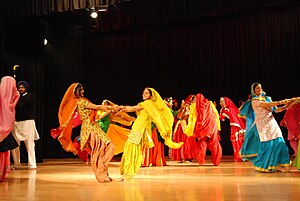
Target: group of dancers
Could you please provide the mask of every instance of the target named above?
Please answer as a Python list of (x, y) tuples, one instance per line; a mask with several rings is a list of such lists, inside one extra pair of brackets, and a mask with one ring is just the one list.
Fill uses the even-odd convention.
[[(231, 131), (230, 138), (234, 152), (234, 161), (241, 162), (246, 160), (252, 162), (255, 169), (262, 172), (289, 171), (291, 164), (300, 170), (300, 163), (298, 145), (300, 130), (299, 112), (300, 98), (292, 98), (279, 101), (272, 101), (270, 97), (266, 95), (259, 83), (251, 84), (251, 97), (238, 108), (228, 97), (220, 97), (221, 110), (218, 112), (214, 103), (206, 98), (201, 93), (190, 95), (182, 101), (179, 110), (172, 110), (172, 105), (169, 99), (163, 99), (155, 89), (149, 87), (145, 88), (142, 94), (143, 101), (133, 106), (118, 105), (106, 99), (101, 105), (96, 105), (84, 97), (84, 89), (81, 83), (73, 83), (67, 90), (61, 102), (58, 113), (59, 127), (51, 130), (51, 136), (58, 139), (64, 150), (76, 154), (85, 161), (90, 161), (93, 171), (98, 182), (102, 183), (113, 181), (108, 172), (109, 163), (114, 155), (122, 153), (120, 167), (121, 181), (130, 181), (142, 166), (167, 165), (164, 156), (164, 146), (168, 146), (171, 151), (170, 155), (172, 160), (178, 160), (182, 161), (197, 160), (200, 165), (204, 163), (208, 148), (211, 153), (211, 161), (216, 166), (220, 165), (222, 154), (222, 148), (220, 144), (220, 120), (230, 119)], [(271, 113), (286, 111), (285, 119), (280, 123), (287, 127), (289, 132), (294, 138), (289, 139), (296, 155), (294, 161), (290, 162), (289, 150), (284, 140), (279, 125)], [(73, 129), (80, 125), (80, 135), (73, 139), (72, 133)], [(0, 134), (7, 133), (12, 125), (8, 125)], [(13, 104), (8, 111), (13, 117)], [(4, 88), (1, 81), (0, 89)], [(134, 116), (128, 115), (135, 112)], [(5, 138), (1, 137), (0, 142)]]
[[(255, 169), (262, 172), (289, 171), (291, 164), (288, 148), (284, 140), (279, 126), (272, 114), (273, 111), (278, 112), (287, 111), (298, 106), (300, 98), (293, 98), (273, 102), (270, 97), (266, 95), (259, 83), (251, 84), (251, 97), (239, 108), (227, 97), (220, 97), (221, 110), (218, 112), (214, 103), (206, 98), (201, 93), (190, 95), (181, 103), (180, 109), (172, 111), (172, 105), (168, 99), (163, 99), (155, 89), (149, 87), (145, 88), (142, 95), (143, 101), (134, 106), (128, 106), (118, 105), (106, 100), (100, 105), (95, 105), (85, 98), (83, 86), (79, 83), (74, 83), (68, 89), (60, 106), (58, 115), (60, 124), (59, 128), (52, 130), (52, 135), (58, 138), (64, 149), (80, 156), (83, 160), (87, 161), (90, 155), (90, 161), (98, 182), (111, 182), (108, 172), (108, 164), (114, 155), (122, 153), (120, 168), (121, 180), (130, 181), (142, 166), (167, 165), (164, 156), (164, 145), (168, 146), (171, 151), (171, 160), (197, 160), (200, 165), (204, 163), (208, 148), (211, 153), (211, 161), (216, 166), (220, 165), (222, 154), (222, 148), (220, 144), (220, 120), (230, 119), (231, 133), (230, 137), (234, 152), (234, 161), (241, 162), (246, 160), (252, 162)], [(80, 136), (71, 141), (72, 129), (81, 123)], [(292, 163), (299, 169), (298, 155)], [(135, 112), (134, 118), (128, 114)], [(79, 142), (80, 146), (76, 146)]]

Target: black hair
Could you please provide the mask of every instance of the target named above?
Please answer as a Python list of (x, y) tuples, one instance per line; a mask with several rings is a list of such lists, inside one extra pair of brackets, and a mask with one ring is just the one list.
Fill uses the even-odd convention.
[(252, 89), (253, 93), (255, 89), (259, 84), (260, 86), (260, 83), (256, 82), (255, 82), (254, 84), (253, 82)]
[(75, 89), (74, 94), (77, 98), (78, 97), (80, 96), (80, 91), (81, 91), (83, 87), (82, 84), (78, 83)]

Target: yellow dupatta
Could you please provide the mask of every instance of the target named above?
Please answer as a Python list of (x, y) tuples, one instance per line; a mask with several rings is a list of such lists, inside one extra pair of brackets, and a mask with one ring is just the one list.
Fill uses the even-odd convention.
[(216, 120), (219, 132), (220, 130), (221, 132), (221, 123), (220, 122), (218, 110), (216, 108), (213, 102), (211, 101), (209, 101), (212, 108), (216, 116)]
[(189, 137), (194, 135), (194, 130), (197, 118), (196, 103), (194, 102), (192, 103), (191, 103), (190, 107), (190, 111), (188, 119), (188, 123), (186, 126), (185, 120), (181, 120), (183, 121), (183, 130), (186, 135), (189, 136)]
[(152, 88), (148, 88), (152, 93), (151, 101), (145, 101), (141, 103), (140, 104), (151, 117), (153, 122), (157, 127), (160, 134), (165, 141), (164, 144), (173, 149), (177, 149), (181, 147), (183, 144), (183, 142), (176, 143), (172, 141), (172, 131), (174, 120), (174, 118), (171, 111), (164, 102), (163, 100), (157, 91)]

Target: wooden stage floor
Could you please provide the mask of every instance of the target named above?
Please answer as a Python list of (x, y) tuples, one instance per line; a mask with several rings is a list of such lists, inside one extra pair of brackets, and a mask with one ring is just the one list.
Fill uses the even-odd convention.
[(208, 157), (206, 165), (200, 166), (196, 162), (180, 163), (177, 161), (167, 161), (168, 166), (160, 167), (142, 167), (133, 181), (127, 182), (123, 182), (119, 181), (120, 176), (119, 169), (120, 161), (115, 159), (110, 164), (109, 169), (110, 175), (114, 180), (109, 183), (98, 183), (89, 164), (86, 164), (79, 159), (44, 159), (45, 162), (38, 164), (38, 170), (12, 170), (5, 181), (0, 183), (0, 200), (15, 201), (82, 201), (119, 201), (123, 200), (128, 201), (166, 201), (181, 201), (185, 200), (190, 201), (277, 201), (300, 200), (300, 172), (294, 168), (290, 173), (277, 172), (275, 173), (261, 173), (254, 170), (250, 162), (233, 162), (231, 155), (222, 159), (221, 165), (217, 167), (213, 166)]

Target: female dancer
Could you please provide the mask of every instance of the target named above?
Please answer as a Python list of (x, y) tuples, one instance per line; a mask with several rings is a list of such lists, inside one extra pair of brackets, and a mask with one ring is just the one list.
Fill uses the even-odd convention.
[(97, 181), (101, 183), (105, 182), (109, 182), (112, 180), (108, 176), (108, 165), (114, 154), (114, 146), (106, 135), (101, 129), (97, 121), (95, 121), (95, 115), (97, 110), (114, 110), (118, 108), (116, 107), (92, 104), (88, 99), (84, 98), (84, 91), (83, 86), (79, 83), (73, 83), (68, 89), (65, 94), (61, 103), (58, 114), (60, 126), (59, 128), (60, 134), (58, 138), (63, 148), (67, 151), (72, 152), (76, 155), (77, 151), (71, 139), (74, 116), (77, 111), (80, 116), (81, 121), (80, 142), (80, 150), (90, 150), (91, 158), (91, 166), (95, 174)]
[(153, 142), (151, 138), (151, 123), (153, 122), (157, 127), (160, 134), (164, 140), (164, 143), (171, 148), (175, 148), (176, 149), (180, 148), (183, 143), (175, 143), (171, 140), (172, 138), (172, 128), (174, 119), (172, 114), (170, 110), (165, 103), (157, 91), (152, 88), (145, 88), (142, 95), (144, 101), (140, 103), (135, 106), (122, 106), (123, 109), (120, 111), (129, 112), (137, 112), (137, 117), (133, 125), (127, 141), (126, 141), (121, 161), (120, 167), (120, 171), (122, 176), (122, 180), (129, 181), (135, 176), (139, 169), (141, 165), (142, 161), (142, 149), (145, 144), (149, 147), (154, 147)]
[(225, 118), (228, 118), (230, 121), (231, 130), (230, 137), (234, 153), (234, 161), (237, 162), (241, 162), (242, 160), (240, 153), (239, 153), (244, 141), (244, 134), (246, 125), (245, 124), (245, 119), (242, 118), (238, 116), (239, 112), (238, 108), (235, 105), (229, 98), (225, 97), (221, 97), (220, 100), (220, 104), (221, 108), (219, 117), (221, 121), (225, 121)]
[(246, 120), (246, 128), (244, 138), (244, 142), (242, 147), (240, 151), (242, 159), (247, 160), (253, 162), (253, 161), (256, 157), (258, 154), (260, 143), (259, 135), (257, 129), (255, 121), (255, 115), (254, 111), (252, 107), (252, 97), (253, 96), (249, 95), (248, 100), (245, 102), (243, 104), (240, 108), (240, 116), (244, 117)]
[[(300, 97), (295, 97), (297, 98), (292, 98), (292, 102), (293, 101), (290, 105), (289, 108), (293, 108), (297, 110), (296, 111), (297, 115), (295, 115), (296, 121), (298, 121), (298, 129), (299, 129), (300, 122), (300, 118), (299, 113), (300, 113), (299, 109), (300, 105)], [(298, 142), (298, 148), (297, 155), (296, 155), (294, 160), (293, 162), (293, 166), (294, 166), (298, 169), (300, 170), (300, 146)], [(298, 136), (300, 135), (299, 130), (298, 131)]]
[(1, 79), (0, 86), (0, 181), (4, 180), (7, 176), (9, 172), (10, 168), (10, 150), (11, 150), (19, 146), (11, 133), (12, 129), (13, 131), (15, 120), (15, 107), (19, 99), (20, 95), (18, 91), (16, 86), (16, 82), (14, 78), (9, 76), (6, 76)]
[[(252, 106), (256, 115), (255, 121), (259, 135), (260, 141), (260, 146), (257, 157), (253, 161), (254, 166), (256, 170), (263, 172), (275, 172), (278, 167), (285, 167), (284, 171), (289, 171), (290, 165), (289, 151), (287, 146), (282, 136), (282, 133), (278, 124), (272, 114), (272, 111), (275, 111), (277, 106), (285, 104), (289, 104), (290, 100), (286, 100), (273, 102), (270, 97), (266, 96), (260, 84), (255, 82), (251, 87), (252, 101)], [(277, 112), (283, 109), (282, 108), (278, 108)]]
[(180, 123), (184, 121), (186, 122), (188, 121), (189, 111), (189, 106), (193, 100), (194, 96), (195, 95), (189, 95), (186, 99), (182, 101), (177, 118), (179, 119), (175, 125), (174, 131), (174, 135), (173, 137), (175, 142), (184, 142), (183, 146), (179, 149), (175, 150), (172, 150), (172, 152), (171, 156), (172, 160), (175, 160), (183, 162), (187, 161), (191, 161), (195, 159), (195, 155), (196, 139), (194, 136), (187, 136), (183, 131), (182, 124)]
[(188, 119), (188, 123), (186, 126), (184, 121), (181, 122), (183, 127), (184, 133), (188, 136), (194, 136), (197, 140), (196, 151), (195, 149), (196, 156), (195, 156), (199, 164), (202, 165), (205, 161), (206, 154), (207, 148), (211, 151), (212, 155), (211, 161), (215, 166), (219, 166), (222, 155), (222, 148), (219, 142), (220, 138), (219, 136), (220, 126), (218, 111), (216, 109), (213, 103), (207, 99), (200, 93), (195, 96), (195, 97), (190, 106), (190, 113)]

